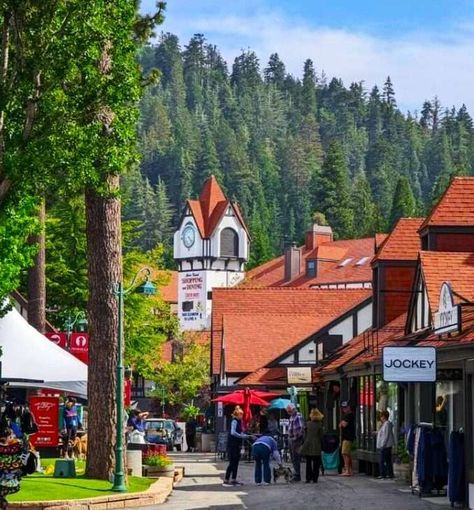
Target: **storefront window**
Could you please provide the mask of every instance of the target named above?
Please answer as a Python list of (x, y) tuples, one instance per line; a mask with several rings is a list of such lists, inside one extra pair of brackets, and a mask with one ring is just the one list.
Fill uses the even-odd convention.
[(359, 406), (359, 435), (358, 440), (359, 444), (359, 448), (367, 450), (372, 450), (374, 446), (374, 414), (375, 410), (374, 391), (374, 376), (363, 376), (359, 378), (358, 390), (359, 392), (358, 398)]
[(435, 412), (435, 426), (444, 430), (447, 439), (451, 431), (456, 430), (463, 427), (463, 410), (462, 383), (461, 379), (451, 381), (442, 381), (436, 383)]
[(393, 423), (395, 434), (398, 430), (398, 387), (397, 383), (388, 383), (382, 380), (381, 376), (377, 376), (376, 383), (377, 416), (376, 417), (377, 425), (380, 421), (380, 413), (385, 410), (389, 412), (389, 420)]

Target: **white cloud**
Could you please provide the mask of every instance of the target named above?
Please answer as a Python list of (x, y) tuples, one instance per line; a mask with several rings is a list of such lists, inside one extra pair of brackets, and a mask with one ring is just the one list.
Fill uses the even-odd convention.
[(168, 16), (164, 29), (178, 34), (184, 45), (194, 32), (204, 33), (210, 42), (218, 45), (231, 68), (233, 60), (243, 48), (251, 48), (257, 53), (264, 68), (271, 53), (277, 52), (285, 63), (288, 71), (300, 77), (304, 59), (311, 58), (319, 71), (323, 69), (328, 77), (341, 77), (346, 85), (353, 81), (364, 81), (369, 89), (375, 84), (381, 86), (389, 74), (392, 78), (400, 107), (406, 110), (420, 109), (424, 100), (438, 96), (444, 106), (459, 106), (464, 102), (474, 114), (474, 65), (471, 58), (474, 53), (474, 24), (467, 20), (458, 26), (458, 32), (440, 33), (417, 32), (391, 38), (386, 38), (361, 32), (326, 27), (313, 27), (300, 20), (287, 19), (278, 14), (258, 11), (251, 15), (247, 12), (242, 15), (223, 15), (222, 9), (214, 15), (181, 17), (173, 20), (173, 16)]

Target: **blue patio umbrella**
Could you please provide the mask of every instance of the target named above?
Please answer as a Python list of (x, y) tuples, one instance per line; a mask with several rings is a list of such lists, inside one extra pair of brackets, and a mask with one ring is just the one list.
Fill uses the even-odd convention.
[(271, 400), (269, 405), (268, 410), (277, 409), (282, 410), (286, 409), (287, 406), (292, 403), (291, 400), (283, 398), (278, 398), (273, 400)]

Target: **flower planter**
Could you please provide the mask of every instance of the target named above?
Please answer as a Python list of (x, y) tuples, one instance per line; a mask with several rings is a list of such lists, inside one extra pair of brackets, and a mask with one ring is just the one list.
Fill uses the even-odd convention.
[(398, 480), (405, 482), (410, 483), (411, 474), (410, 473), (410, 465), (406, 463), (402, 463), (404, 464), (395, 464), (393, 465), (394, 477)]
[(163, 467), (157, 466), (151, 466), (145, 465), (143, 466), (144, 476), (149, 477), (168, 477), (173, 478), (175, 470), (174, 464)]

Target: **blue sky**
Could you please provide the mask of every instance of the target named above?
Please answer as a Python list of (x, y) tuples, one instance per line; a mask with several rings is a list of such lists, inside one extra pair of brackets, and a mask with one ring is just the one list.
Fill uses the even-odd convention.
[[(299, 77), (305, 58), (311, 58), (319, 71), (324, 70), (328, 77), (338, 76), (347, 84), (353, 81), (364, 81), (368, 89), (374, 84), (382, 85), (387, 75), (392, 77), (400, 107), (405, 110), (420, 109), (423, 101), (438, 96), (444, 106), (466, 104), (474, 115), (474, 0), (229, 0), (168, 0), (166, 20), (161, 30), (177, 34), (183, 47), (194, 33), (203, 33), (208, 41), (218, 46), (231, 67), (234, 58), (243, 49), (253, 49), (259, 57), (263, 68), (272, 52), (277, 52), (285, 63), (289, 72)], [(142, 0), (142, 11), (151, 12), (156, 0)]]

